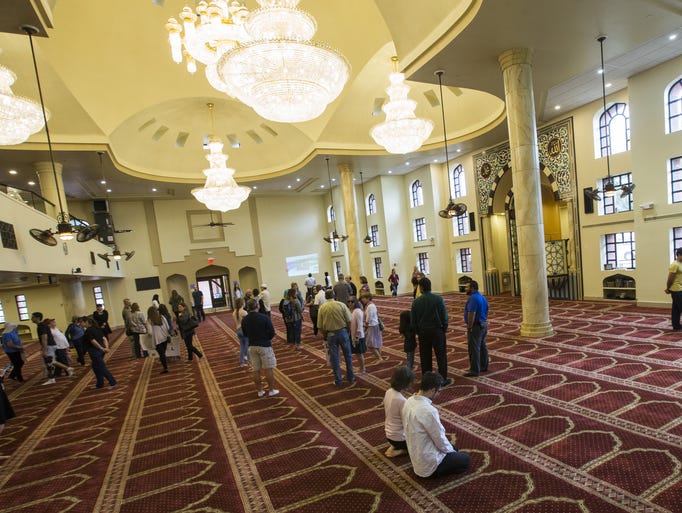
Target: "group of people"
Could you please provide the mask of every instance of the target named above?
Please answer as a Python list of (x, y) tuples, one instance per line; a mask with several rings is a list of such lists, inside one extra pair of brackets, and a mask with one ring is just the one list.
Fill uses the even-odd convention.
[(182, 338), (187, 351), (187, 361), (192, 363), (194, 355), (202, 360), (204, 354), (194, 344), (196, 329), (201, 321), (205, 320), (205, 314), (203, 308), (203, 293), (196, 287), (192, 293), (194, 312), (185, 304), (184, 299), (176, 290), (172, 290), (169, 300), (170, 309), (164, 304), (160, 302), (158, 294), (153, 296), (151, 305), (147, 309), (146, 316), (142, 312), (138, 303), (132, 302), (127, 298), (123, 300), (122, 318), (129, 341), (132, 358), (143, 358), (149, 355), (141, 343), (141, 336), (148, 334), (157, 353), (162, 367), (161, 374), (168, 373), (168, 361), (166, 355), (167, 349), (173, 336), (178, 335)]

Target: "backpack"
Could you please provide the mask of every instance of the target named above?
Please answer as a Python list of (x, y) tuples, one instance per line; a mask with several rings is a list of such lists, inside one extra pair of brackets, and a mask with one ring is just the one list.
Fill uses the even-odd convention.
[(283, 302), (282, 311), (283, 319), (285, 323), (291, 323), (295, 321), (293, 308), (291, 302), (287, 300)]

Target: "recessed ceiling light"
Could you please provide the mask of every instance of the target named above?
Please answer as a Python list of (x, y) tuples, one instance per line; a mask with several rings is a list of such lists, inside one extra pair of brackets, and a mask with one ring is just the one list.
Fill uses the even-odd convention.
[(302, 180), (300, 178), (296, 178), (296, 182), (300, 182)]
[(606, 89), (607, 88), (610, 88), (612, 85), (613, 84), (609, 82), (605, 84)]
[(152, 192), (157, 192), (157, 188), (152, 188)]
[(12, 169), (13, 170), (9, 170), (9, 174), (13, 175), (17, 175), (19, 173), (16, 170)]
[(335, 182), (336, 180), (336, 178), (332, 178), (332, 182)]
[(107, 193), (111, 193), (112, 191), (112, 189), (107, 189), (106, 191)]
[(288, 185), (287, 188), (290, 189), (293, 187), (290, 185)]
[(601, 75), (602, 74), (604, 73), (604, 70), (600, 68), (600, 69), (597, 70), (597, 73)]
[(677, 34), (675, 33), (668, 35), (668, 39), (671, 41), (675, 40), (677, 38)]
[(100, 181), (100, 184), (105, 185), (106, 185), (106, 179), (105, 181), (104, 179)]
[(253, 186), (253, 189), (257, 189), (259, 187), (257, 186)]
[(438, 161), (438, 159), (436, 158), (432, 160), (434, 161), (432, 162), (437, 163)]
[(458, 152), (456, 153), (460, 153), (461, 151), (461, 150), (459, 147), (456, 151)]
[(561, 106), (559, 105), (555, 105), (554, 108), (556, 110), (560, 110), (561, 108)]
[(410, 162), (405, 162), (405, 165), (408, 166), (410, 165)]
[(322, 188), (325, 188), (325, 186), (326, 185), (322, 184), (321, 183), (320, 188), (324, 189)]
[(388, 174), (392, 174), (392, 170), (388, 170)]
[(34, 186), (35, 184), (35, 182), (33, 181), (29, 181), (28, 184), (30, 186)]

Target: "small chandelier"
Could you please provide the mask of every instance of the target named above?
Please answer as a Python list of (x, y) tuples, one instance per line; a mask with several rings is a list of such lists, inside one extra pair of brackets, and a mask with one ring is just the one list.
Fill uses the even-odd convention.
[(215, 71), (215, 65), (223, 53), (241, 43), (248, 41), (249, 37), (244, 29), (244, 23), (248, 15), (248, 10), (238, 1), (229, 2), (225, 0), (213, 0), (209, 3), (203, 0), (197, 3), (195, 11), (186, 5), (179, 16), (181, 23), (174, 18), (169, 19), (165, 26), (168, 32), (172, 58), (177, 63), (181, 63), (185, 59), (188, 72), (195, 73), (197, 68), (196, 61), (206, 65), (205, 73), (211, 86), (226, 93), (226, 86), (220, 80)]
[(10, 69), (0, 65), (0, 146), (21, 144), (28, 139), (30, 135), (39, 131), (43, 128), (44, 122), (40, 105), (29, 99), (14, 95), (10, 86), (15, 82), (16, 76)]
[(433, 121), (423, 118), (417, 118), (414, 113), (417, 103), (408, 97), (410, 88), (404, 81), (405, 75), (397, 71), (398, 58), (394, 56), (392, 59), (394, 70), (389, 76), (390, 84), (386, 91), (390, 99), (382, 108), (386, 116), (386, 120), (382, 123), (376, 125), (371, 129), (370, 134), (376, 143), (384, 147), (389, 153), (404, 154), (415, 151), (421, 147), (424, 142), (430, 135), (433, 129)]
[(251, 40), (226, 51), (220, 58), (216, 66), (217, 76), (225, 86), (224, 91), (252, 108), (262, 117), (271, 121), (288, 123), (308, 121), (321, 115), (329, 103), (336, 99), (350, 76), (350, 65), (341, 53), (320, 42), (312, 40), (317, 28), (316, 20), (309, 14), (298, 9), (299, 0), (257, 0), (261, 7), (251, 13), (245, 23), (245, 28)]
[[(205, 156), (211, 166), (203, 171), (206, 178), (205, 186), (192, 189), (191, 192), (197, 200), (206, 205), (207, 209), (225, 212), (229, 210), (237, 209), (250, 193), (251, 189), (245, 186), (239, 186), (234, 179), (235, 170), (224, 165), (229, 157), (222, 152), (223, 144), (220, 138), (210, 134), (208, 143), (209, 153)], [(213, 118), (213, 103), (207, 104), (211, 115), (212, 129), (214, 133)]]

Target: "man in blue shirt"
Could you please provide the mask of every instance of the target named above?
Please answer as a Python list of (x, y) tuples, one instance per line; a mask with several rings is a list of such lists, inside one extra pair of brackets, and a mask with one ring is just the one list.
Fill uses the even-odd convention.
[(487, 347), (485, 341), (487, 330), (488, 303), (484, 296), (478, 291), (479, 287), (477, 282), (472, 280), (467, 285), (466, 291), (469, 296), (464, 312), (464, 321), (467, 327), (468, 350), (470, 363), (470, 370), (463, 376), (470, 377), (475, 377), (479, 376), (480, 372), (487, 372), (489, 360)]

